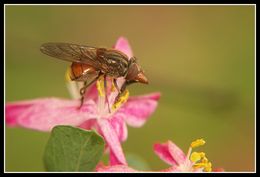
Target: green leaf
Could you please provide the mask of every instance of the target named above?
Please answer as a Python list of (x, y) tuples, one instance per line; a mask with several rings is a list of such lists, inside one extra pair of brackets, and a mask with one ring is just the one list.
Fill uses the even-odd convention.
[(104, 150), (104, 142), (103, 138), (93, 131), (88, 131), (81, 129), (69, 126), (57, 126), (52, 129), (51, 135), (46, 146), (44, 156), (44, 163), (47, 171), (92, 171), (100, 160)]

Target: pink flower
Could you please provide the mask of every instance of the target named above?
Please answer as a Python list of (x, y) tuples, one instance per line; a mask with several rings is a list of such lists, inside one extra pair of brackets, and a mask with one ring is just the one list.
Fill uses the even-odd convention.
[[(205, 141), (201, 139), (199, 139), (193, 142), (192, 142), (188, 151), (187, 155), (176, 145), (171, 141), (168, 141), (164, 143), (156, 143), (154, 146), (154, 150), (155, 152), (159, 157), (160, 158), (171, 166), (170, 168), (164, 169), (157, 172), (210, 172), (211, 170), (211, 164), (206, 157), (204, 152), (195, 152), (191, 153), (193, 148), (203, 145)], [(104, 166), (103, 164), (99, 164), (96, 168), (97, 173), (98, 172), (141, 172), (126, 165), (116, 164), (114, 164), (110, 166)], [(217, 168), (217, 169), (212, 171), (218, 172), (225, 171), (221, 168)]]
[[(103, 96), (101, 96), (102, 89), (97, 90), (95, 85), (92, 85), (86, 93), (86, 99), (80, 110), (78, 108), (80, 103), (78, 99), (71, 100), (58, 98), (43, 98), (25, 101), (20, 101), (6, 104), (5, 111), (7, 125), (12, 127), (17, 126), (43, 131), (50, 131), (54, 126), (61, 125), (68, 125), (75, 126), (86, 129), (96, 129), (105, 139), (110, 151), (110, 163), (124, 164), (125, 166), (127, 163), (120, 142), (126, 141), (127, 135), (127, 124), (134, 127), (141, 127), (146, 121), (156, 108), (160, 97), (160, 93), (153, 93), (146, 95), (130, 97), (127, 101), (127, 94), (122, 102), (125, 101), (127, 102), (118, 106), (122, 107), (114, 109), (111, 113), (108, 110), (108, 106)], [(123, 52), (130, 57), (132, 56), (132, 52), (127, 40), (120, 36), (114, 48)], [(79, 83), (72, 81), (67, 85), (73, 97), (77, 98), (79, 93), (75, 86)], [(112, 102), (117, 94), (117, 91), (111, 91), (108, 98), (110, 105), (112, 105)], [(123, 84), (124, 78), (118, 78), (117, 83), (119, 87)], [(98, 81), (96, 86), (100, 86), (102, 82)], [(108, 87), (112, 88), (111, 83)]]
[(199, 139), (193, 142), (192, 142), (189, 148), (187, 155), (175, 144), (171, 141), (168, 141), (164, 143), (160, 144), (161, 143), (156, 143), (154, 146), (154, 150), (155, 152), (159, 157), (160, 158), (167, 163), (173, 167), (160, 171), (169, 172), (194, 172), (211, 171), (211, 164), (207, 159), (204, 152), (195, 152), (191, 153), (193, 148), (200, 146), (205, 144), (205, 141), (203, 139)]

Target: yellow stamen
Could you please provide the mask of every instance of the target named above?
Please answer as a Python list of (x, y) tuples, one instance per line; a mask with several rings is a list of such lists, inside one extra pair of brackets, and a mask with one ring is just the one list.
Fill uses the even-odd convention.
[(205, 157), (204, 156), (201, 160), (202, 163), (207, 163), (208, 161), (209, 160)]
[[(189, 157), (190, 161), (194, 163), (193, 168), (196, 169), (201, 169), (206, 172), (208, 172), (212, 171), (212, 166), (211, 162), (209, 162), (204, 152), (193, 152), (192, 154), (191, 151), (192, 149), (193, 148), (204, 145), (205, 143), (206, 142), (202, 139), (198, 139), (194, 141), (190, 145), (187, 157)], [(190, 152), (191, 154), (190, 156)]]
[(65, 80), (67, 81), (71, 81), (70, 75), (71, 71), (71, 69), (72, 68), (68, 67), (65, 73)]
[(208, 165), (205, 163), (197, 163), (193, 165), (195, 166), (193, 167), (198, 168), (204, 168)]
[(190, 157), (190, 159), (192, 162), (196, 162), (200, 160), (205, 157), (205, 153), (201, 152), (193, 152)]
[(205, 143), (206, 142), (202, 139), (197, 139), (197, 140), (192, 142), (190, 146), (193, 148), (204, 145)]
[(113, 110), (117, 109), (117, 108), (127, 101), (127, 100), (129, 96), (129, 91), (126, 89), (122, 94), (116, 103), (113, 104), (112, 109)]
[(96, 84), (98, 92), (101, 97), (104, 97), (105, 96), (104, 83), (104, 77), (102, 76), (100, 76), (99, 79), (98, 79)]
[(204, 163), (200, 162), (202, 163), (197, 163), (192, 166), (196, 169), (200, 168), (204, 168), (202, 169), (206, 172), (209, 172), (213, 169), (211, 168), (212, 166), (211, 162)]
[(208, 163), (205, 164), (207, 164), (205, 168), (204, 169), (205, 172), (211, 172), (212, 171), (212, 167), (211, 169), (212, 165), (209, 161)]

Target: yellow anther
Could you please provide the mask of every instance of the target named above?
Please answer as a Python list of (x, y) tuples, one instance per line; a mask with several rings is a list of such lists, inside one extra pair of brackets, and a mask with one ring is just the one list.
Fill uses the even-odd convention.
[(102, 76), (100, 76), (99, 79), (98, 79), (96, 84), (99, 95), (103, 97), (105, 96), (104, 83), (104, 77)]
[(193, 165), (195, 166), (193, 166), (195, 169), (200, 168), (204, 168), (202, 169), (206, 172), (210, 172), (212, 169), (212, 164), (209, 162), (205, 163), (197, 163)]
[(190, 148), (193, 148), (204, 145), (205, 143), (206, 142), (202, 139), (198, 139), (194, 141), (193, 141), (190, 146), (192, 147)]
[(129, 91), (127, 90), (125, 90), (120, 97), (117, 102), (113, 104), (112, 109), (113, 110), (117, 109), (117, 108), (127, 101), (127, 100), (129, 96)]
[(206, 163), (197, 163), (193, 165), (195, 166), (193, 167), (198, 168), (205, 168), (206, 167)]
[(71, 81), (70, 75), (71, 71), (71, 69), (72, 68), (68, 67), (65, 73), (65, 80), (67, 81)]
[(202, 163), (207, 163), (208, 161), (209, 160), (205, 157), (204, 156), (201, 160)]
[(212, 170), (212, 165), (209, 161), (207, 164), (206, 162), (206, 165), (204, 169), (205, 172), (211, 172)]
[(205, 157), (205, 153), (201, 152), (193, 152), (190, 157), (190, 160), (193, 162), (197, 162), (203, 158)]
[(211, 172), (212, 170), (212, 168), (210, 167), (206, 168), (203, 170), (206, 172)]

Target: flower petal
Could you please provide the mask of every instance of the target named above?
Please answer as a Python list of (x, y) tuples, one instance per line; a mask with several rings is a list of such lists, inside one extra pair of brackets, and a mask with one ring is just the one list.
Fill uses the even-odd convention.
[(122, 114), (117, 114), (117, 115), (110, 119), (110, 123), (114, 129), (118, 137), (120, 142), (122, 142), (126, 140), (127, 138), (127, 133), (128, 135), (127, 128), (126, 124), (124, 120), (124, 115)]
[(85, 95), (84, 99), (87, 100), (91, 99), (95, 101), (96, 102), (97, 102), (98, 96), (98, 92), (96, 86), (96, 84), (93, 84), (90, 86), (89, 87), (86, 91), (84, 97)]
[(109, 153), (109, 163), (111, 166), (116, 165), (121, 165), (121, 164), (120, 160), (119, 162), (116, 156), (110, 148)]
[(80, 102), (77, 100), (69, 100), (54, 98), (44, 98), (42, 99), (38, 99), (34, 100), (9, 103), (6, 104), (6, 120), (8, 125), (16, 125), (41, 131), (50, 131), (54, 126), (59, 125), (67, 125), (78, 126), (83, 123), (83, 122), (96, 116), (96, 106), (94, 102), (90, 100), (84, 103), (80, 110), (78, 109)]
[(109, 120), (101, 118), (100, 120), (99, 118), (97, 122), (100, 128), (101, 133), (105, 139), (111, 151), (112, 151), (115, 156), (115, 157), (119, 164), (127, 165), (125, 164), (127, 164), (122, 148), (118, 137), (116, 131), (109, 121)]
[(116, 49), (124, 53), (130, 58), (133, 56), (132, 50), (129, 43), (127, 39), (123, 37), (120, 37), (117, 41), (114, 47)]
[(33, 103), (36, 101), (34, 100), (30, 101), (22, 101), (14, 103), (7, 103), (5, 109), (5, 116), (6, 122), (8, 126), (16, 126), (17, 124), (17, 117), (22, 113), (28, 108), (33, 105)]
[(102, 166), (100, 165), (96, 167), (96, 171), (99, 172), (124, 172), (122, 173), (126, 172), (124, 173), (131, 172), (136, 172), (138, 171), (131, 168), (126, 165), (122, 165), (108, 166)]
[(130, 126), (137, 127), (141, 127), (149, 117), (155, 110), (157, 106), (158, 102), (158, 100), (160, 97), (160, 93), (152, 93), (152, 94), (141, 96), (130, 97), (126, 103), (121, 107), (115, 115), (120, 114), (124, 114), (125, 116), (125, 120)]
[(96, 119), (92, 119), (88, 120), (84, 122), (80, 125), (79, 126), (80, 128), (88, 130), (97, 129), (97, 123)]
[(169, 152), (175, 161), (179, 164), (185, 163), (185, 161), (188, 166), (190, 163), (187, 162), (191, 162), (189, 160), (186, 162), (187, 158), (186, 157), (185, 153), (175, 144), (171, 141), (168, 141), (168, 148)]
[(181, 149), (172, 142), (170, 141), (165, 142), (167, 143), (158, 143), (154, 144), (154, 152), (163, 160), (167, 163), (171, 165), (179, 165), (185, 162), (186, 158), (186, 156)]
[(166, 144), (155, 143), (157, 144), (154, 144), (154, 151), (160, 158), (161, 159), (167, 163), (167, 164), (172, 165), (177, 165), (177, 162), (173, 158), (169, 152), (168, 146), (167, 142)]

